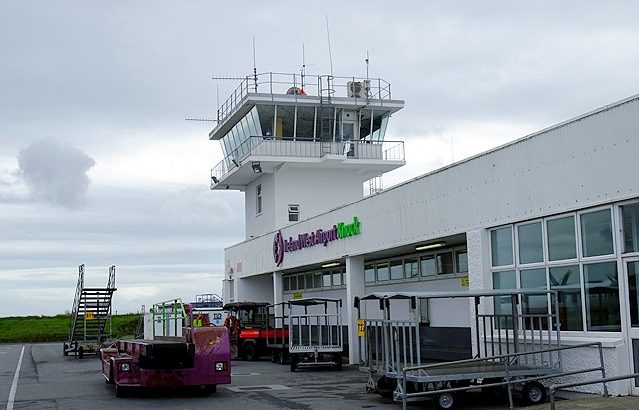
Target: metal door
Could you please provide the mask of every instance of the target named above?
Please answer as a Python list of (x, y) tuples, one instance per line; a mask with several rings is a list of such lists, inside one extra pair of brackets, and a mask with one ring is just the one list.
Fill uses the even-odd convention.
[[(629, 258), (624, 260), (626, 275), (628, 283), (628, 296), (629, 318), (629, 335), (631, 359), (631, 372), (639, 372), (639, 258)], [(639, 377), (633, 381), (633, 395), (639, 395)]]

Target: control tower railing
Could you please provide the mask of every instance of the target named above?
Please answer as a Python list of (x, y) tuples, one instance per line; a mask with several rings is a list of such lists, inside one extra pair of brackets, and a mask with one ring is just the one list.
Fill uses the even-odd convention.
[(327, 75), (312, 75), (292, 74), (268, 72), (245, 77), (227, 99), (217, 110), (217, 123), (223, 122), (233, 111), (246, 95), (259, 93), (266, 94), (292, 95), (296, 98), (317, 97), (328, 100), (334, 97), (357, 98), (369, 101), (374, 100), (391, 100), (391, 88), (389, 83), (382, 79), (376, 78), (343, 77)]
[(284, 138), (276, 139), (261, 137), (250, 137), (234, 151), (212, 168), (211, 173), (212, 186), (216, 185), (227, 173), (238, 167), (250, 156), (258, 156), (263, 160), (269, 157), (275, 158), (280, 157), (320, 158), (329, 155), (337, 155), (342, 156), (346, 159), (356, 159), (390, 161), (405, 161), (404, 141), (392, 141), (374, 142), (361, 140), (336, 142), (324, 142), (308, 140), (296, 140)]

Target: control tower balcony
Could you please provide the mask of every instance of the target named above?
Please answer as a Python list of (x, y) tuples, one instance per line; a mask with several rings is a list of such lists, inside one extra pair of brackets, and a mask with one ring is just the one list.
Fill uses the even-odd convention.
[(383, 141), (390, 116), (403, 108), (405, 102), (391, 99), (390, 84), (381, 79), (338, 77), (327, 75), (314, 76), (294, 74), (266, 73), (246, 77), (217, 111), (217, 125), (209, 134), (210, 139), (220, 141), (224, 157), (211, 171), (211, 189), (242, 189), (265, 173), (275, 173), (281, 166), (341, 170), (361, 176), (361, 182), (404, 165), (405, 161), (403, 142)]
[(397, 168), (405, 164), (404, 145), (402, 141), (394, 141), (372, 142), (368, 141), (322, 142), (280, 139), (276, 140), (272, 138), (258, 136), (249, 138), (237, 149), (225, 158), (211, 170), (211, 189), (241, 189), (256, 179), (263, 173), (273, 173), (283, 164), (302, 167), (352, 170), (362, 176), (362, 182), (369, 179)]

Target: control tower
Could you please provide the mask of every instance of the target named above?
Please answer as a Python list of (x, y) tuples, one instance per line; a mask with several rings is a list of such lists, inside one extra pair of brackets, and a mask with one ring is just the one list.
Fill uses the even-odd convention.
[(363, 197), (363, 183), (405, 164), (404, 145), (399, 141), (384, 141), (385, 134), (390, 116), (404, 107), (404, 101), (392, 99), (390, 84), (382, 79), (367, 79), (326, 75), (313, 76), (296, 74), (264, 73), (246, 77), (217, 111), (217, 125), (209, 134), (210, 139), (220, 141), (224, 157), (211, 171), (211, 190), (233, 189), (245, 192), (246, 240), (256, 237)]

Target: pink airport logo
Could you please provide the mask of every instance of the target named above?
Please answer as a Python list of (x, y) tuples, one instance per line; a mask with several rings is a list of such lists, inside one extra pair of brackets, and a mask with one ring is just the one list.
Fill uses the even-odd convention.
[(282, 264), (284, 256), (284, 240), (280, 230), (275, 235), (273, 242), (273, 254), (274, 260), (278, 268)]
[(322, 244), (325, 248), (331, 242), (339, 239), (343, 239), (352, 236), (359, 235), (361, 231), (361, 224), (358, 217), (354, 217), (351, 223), (340, 222), (334, 225), (329, 230), (318, 229), (312, 232), (299, 234), (296, 238), (292, 237), (285, 239), (280, 231), (276, 232), (273, 241), (273, 253), (274, 261), (279, 268), (283, 262), (285, 253), (292, 252)]

